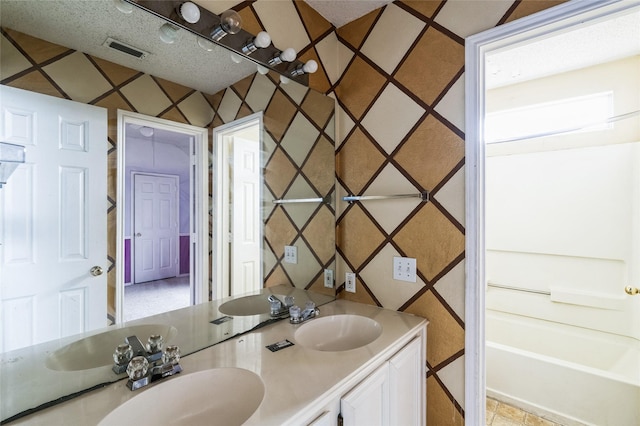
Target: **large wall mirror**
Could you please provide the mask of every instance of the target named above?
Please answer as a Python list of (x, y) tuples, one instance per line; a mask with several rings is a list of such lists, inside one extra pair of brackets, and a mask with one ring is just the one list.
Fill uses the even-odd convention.
[[(247, 61), (237, 64), (232, 61), (227, 50), (209, 46), (204, 51), (195, 35), (181, 30), (173, 44), (164, 44), (157, 34), (164, 21), (134, 8), (131, 14), (123, 14), (111, 0), (85, 2), (69, 1), (44, 2), (30, 1), (3, 1), (1, 18), (3, 59), (1, 81), (4, 85), (102, 107), (108, 138), (104, 146), (107, 156), (102, 189), (95, 202), (108, 214), (106, 258), (103, 267), (108, 305), (104, 311), (104, 324), (115, 322), (116, 276), (119, 263), (115, 227), (118, 136), (118, 111), (128, 111), (208, 129), (210, 177), (214, 178), (233, 171), (234, 166), (222, 170), (221, 161), (228, 161), (218, 154), (212, 129), (230, 126), (237, 121), (260, 114), (263, 128), (259, 138), (259, 189), (257, 234), (261, 236), (259, 255), (259, 288), (288, 288), (300, 295), (308, 291), (332, 298), (335, 290), (324, 286), (324, 269), (335, 269), (334, 101), (297, 83), (281, 84), (277, 74), (257, 74), (255, 65)], [(74, 341), (73, 336), (2, 353), (1, 420), (49, 402), (123, 377), (113, 375), (109, 366), (68, 372), (69, 366), (46, 364), (48, 355)], [(211, 227), (207, 230), (208, 258), (203, 260), (205, 270), (211, 268), (206, 286), (212, 299), (239, 294), (225, 278), (224, 268), (232, 268), (231, 256), (221, 257), (229, 246), (227, 228), (214, 228), (221, 186), (212, 181), (205, 208), (209, 213)], [(193, 321), (176, 326), (178, 338), (190, 342), (183, 352), (189, 353), (251, 329), (270, 318), (259, 314), (227, 326), (224, 339), (210, 328), (210, 321), (218, 317), (217, 305), (193, 306)], [(147, 60), (133, 59), (102, 45), (108, 37), (147, 51)], [(129, 323), (112, 326), (126, 333), (151, 321), (140, 319)], [(285, 247), (296, 247), (296, 262), (285, 258)], [(170, 313), (154, 317), (161, 326), (173, 318)], [(300, 199), (319, 199), (317, 202), (281, 203)], [(68, 335), (89, 330), (70, 326)], [(40, 385), (35, 389), (28, 377), (37, 377)], [(8, 309), (2, 309), (3, 323), (7, 325)], [(173, 324), (165, 332), (174, 335)], [(186, 339), (186, 329), (194, 338)]]

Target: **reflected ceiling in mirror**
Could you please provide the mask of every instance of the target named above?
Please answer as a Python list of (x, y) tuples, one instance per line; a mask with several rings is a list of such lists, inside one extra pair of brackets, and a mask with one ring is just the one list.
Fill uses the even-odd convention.
[[(128, 14), (120, 12), (113, 1), (87, 1), (67, 0), (45, 1), (26, 0), (22, 1), (3, 1), (0, 22), (3, 28), (8, 28), (149, 74), (210, 94), (216, 93), (247, 76), (256, 72), (256, 64), (246, 61), (236, 63), (232, 61), (229, 50), (217, 45), (211, 45), (211, 51), (207, 51), (198, 45), (196, 35), (185, 30), (178, 30), (174, 44), (169, 44), (161, 42), (159, 30), (165, 20), (137, 8)], [(108, 47), (104, 44), (110, 38), (148, 53), (144, 58), (139, 59)]]

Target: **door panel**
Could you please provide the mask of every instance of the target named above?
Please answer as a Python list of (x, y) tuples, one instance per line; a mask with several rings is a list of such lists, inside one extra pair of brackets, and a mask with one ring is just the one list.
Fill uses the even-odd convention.
[(136, 173), (134, 179), (134, 283), (144, 282), (177, 276), (179, 263), (178, 240), (179, 231), (178, 226), (178, 176), (164, 175), (148, 175)]
[(231, 217), (232, 236), (233, 236), (231, 263), (231, 295), (243, 294), (257, 289), (262, 286), (261, 277), (261, 242), (260, 193), (261, 182), (259, 141), (234, 137), (231, 143), (233, 155), (233, 213)]
[(26, 146), (26, 163), (20, 165), (0, 192), (0, 204), (2, 209), (0, 254), (2, 267), (0, 272), (2, 311), (2, 350), (9, 350), (107, 326), (107, 291), (106, 274), (93, 276), (90, 271), (95, 265), (107, 270), (106, 216), (107, 114), (105, 109), (13, 88), (1, 86), (0, 138), (4, 141)]

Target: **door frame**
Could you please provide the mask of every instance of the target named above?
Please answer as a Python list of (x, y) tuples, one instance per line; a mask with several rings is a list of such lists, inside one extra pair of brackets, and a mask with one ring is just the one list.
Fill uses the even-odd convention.
[[(214, 205), (212, 209), (215, 213), (213, 220), (213, 233), (211, 246), (213, 251), (212, 260), (212, 301), (230, 296), (230, 282), (229, 267), (225, 267), (225, 258), (228, 262), (230, 254), (229, 245), (229, 195), (229, 181), (228, 154), (222, 139), (229, 134), (258, 123), (259, 129), (259, 145), (263, 147), (263, 112), (261, 111), (217, 127), (213, 129), (213, 143), (214, 147), (213, 172), (214, 179), (213, 186), (214, 192), (213, 201)], [(259, 237), (261, 242), (263, 237), (261, 232)], [(260, 189), (262, 198), (262, 184)], [(262, 270), (259, 274), (262, 278)]]
[(620, 0), (599, 0), (595, 1), (571, 1), (466, 38), (465, 45), (465, 191), (466, 214), (465, 249), (466, 256), (465, 276), (465, 425), (483, 424), (485, 420), (486, 402), (485, 346), (485, 216), (485, 150), (483, 137), (485, 109), (485, 55), (493, 51), (522, 43), (540, 36), (550, 35), (590, 20), (598, 19), (636, 7), (639, 3)]
[[(117, 173), (116, 206), (125, 206), (125, 170), (126, 124), (149, 125), (155, 128), (187, 134), (194, 139), (192, 155), (196, 158), (191, 164), (192, 170), (191, 190), (193, 195), (191, 214), (194, 219), (191, 224), (191, 266), (190, 274), (191, 286), (191, 299), (194, 304), (203, 303), (209, 301), (209, 264), (208, 223), (209, 219), (208, 198), (209, 175), (208, 146), (208, 129), (132, 112), (118, 109), (117, 114), (117, 138), (118, 142), (117, 157)], [(115, 321), (118, 325), (123, 322), (124, 294), (124, 252), (125, 208), (117, 208), (116, 215), (116, 295), (115, 306), (116, 310)]]
[[(180, 197), (179, 176), (174, 174), (162, 173), (154, 173), (138, 171), (132, 171), (131, 174), (130, 188), (132, 197), (131, 208), (131, 217), (132, 225), (131, 230), (132, 234), (131, 243), (131, 263), (130, 267), (132, 279), (132, 284), (136, 283), (135, 275), (136, 275), (135, 259), (136, 255), (135, 248), (136, 243), (135, 234), (135, 210), (136, 201), (135, 180), (136, 176), (142, 175), (156, 177), (170, 178), (175, 180), (177, 190), (175, 199), (176, 207), (178, 211), (178, 219), (179, 221), (180, 201)], [(179, 226), (175, 234), (176, 239), (175, 248), (178, 258), (178, 263), (174, 265), (178, 276), (179, 274), (180, 266), (180, 237)]]

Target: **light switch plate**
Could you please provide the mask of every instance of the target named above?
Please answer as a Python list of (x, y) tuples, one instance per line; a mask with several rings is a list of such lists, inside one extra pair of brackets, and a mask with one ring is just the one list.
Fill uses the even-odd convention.
[(324, 269), (324, 287), (329, 288), (333, 288), (334, 284), (334, 277), (333, 270), (329, 269)]
[(345, 276), (345, 290), (348, 292), (355, 293), (356, 291), (356, 274), (354, 273), (346, 273)]
[(284, 261), (286, 263), (297, 264), (297, 247), (295, 246), (285, 246), (285, 250)]
[(397, 257), (393, 257), (393, 279), (402, 281), (411, 282), (415, 283), (417, 278), (416, 275), (416, 258)]

